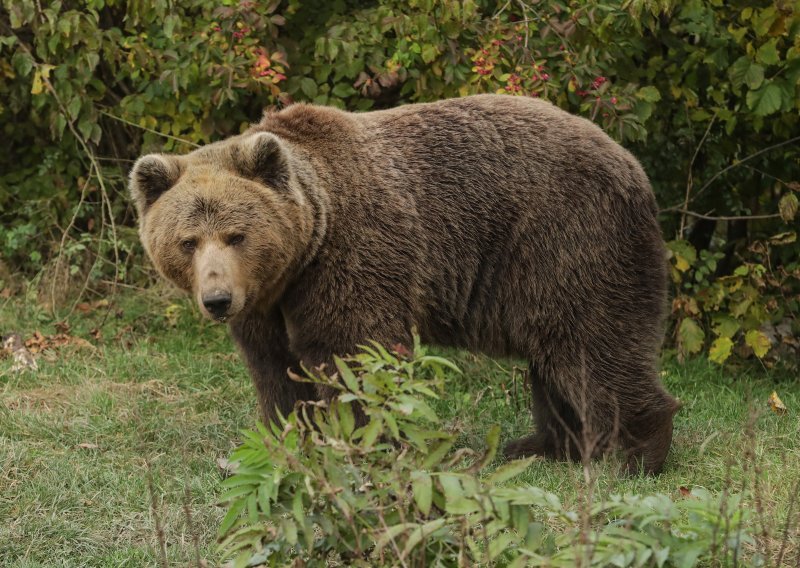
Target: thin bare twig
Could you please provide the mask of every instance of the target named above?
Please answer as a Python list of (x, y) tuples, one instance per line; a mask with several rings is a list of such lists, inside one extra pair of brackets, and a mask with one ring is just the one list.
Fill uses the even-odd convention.
[(712, 118), (707, 127), (704, 134), (696, 148), (689, 165), (684, 203), (683, 207), (684, 211), (681, 218), (678, 236), (681, 238), (684, 232), (686, 220), (688, 214), (685, 211), (688, 210), (690, 195), (693, 185), (693, 167), (699, 153), (710, 132), (713, 125), (717, 117), (717, 113), (715, 113)]
[[(782, 565), (784, 556), (785, 555), (790, 533), (795, 503), (800, 492), (800, 479), (798, 479), (794, 486), (790, 499), (782, 536), (781, 545), (775, 565), (778, 566)], [(800, 562), (800, 554), (798, 557), (798, 562)]]
[(198, 568), (202, 568), (203, 565), (201, 559), (199, 542), (199, 538), (193, 522), (193, 518), (191, 512), (191, 496), (188, 479), (187, 478), (184, 488), (184, 497), (183, 510), (186, 518), (187, 528), (190, 534), (192, 541), (195, 563)]
[(789, 144), (800, 142), (800, 136), (797, 136), (790, 139), (772, 145), (762, 149), (722, 169), (709, 179), (694, 195), (690, 200), (690, 203), (695, 200), (722, 175), (733, 169), (742, 165), (746, 162), (755, 158), (763, 154)]
[(150, 496), (150, 501), (151, 513), (154, 520), (157, 539), (159, 547), (159, 559), (162, 568), (167, 568), (168, 564), (166, 548), (166, 540), (164, 530), (159, 516), (153, 478), (152, 471), (149, 461), (146, 461), (147, 473), (147, 483)]
[(67, 238), (74, 225), (85, 199), (89, 183), (91, 179), (92, 172), (91, 170), (82, 188), (79, 201), (71, 218), (67, 226), (63, 231), (58, 254), (55, 265), (53, 279), (51, 287), (51, 309), (55, 318), (59, 320), (56, 310), (55, 292), (60, 268), (64, 253)]
[(781, 217), (779, 213), (774, 214), (754, 215), (728, 216), (717, 216), (702, 214), (679, 207), (671, 207), (673, 208), (662, 209), (659, 213), (676, 212), (681, 213), (685, 215), (701, 219), (709, 220), (724, 221), (747, 220), (772, 219)]
[[(108, 213), (115, 261), (115, 272), (114, 283), (119, 279), (119, 246), (117, 238), (117, 232), (110, 197), (103, 178), (101, 169), (96, 157), (90, 148), (89, 143), (78, 131), (73, 120), (51, 82), (46, 73), (38, 73), (44, 85), (55, 101), (70, 130), (89, 160), (93, 169), (96, 174), (101, 194), (101, 221), (105, 222), (105, 215), (104, 211)], [(8, 34), (16, 38), (18, 45), (29, 56), (34, 67), (39, 71), (41, 65), (36, 59), (31, 48), (22, 41), (11, 28), (4, 24)], [(116, 291), (116, 283), (112, 288), (112, 296)]]
[(157, 135), (171, 140), (179, 142), (198, 148), (200, 147), (200, 145), (185, 139), (168, 134), (157, 131), (148, 127), (142, 126), (104, 110), (100, 110), (100, 113), (104, 115), (128, 125)]

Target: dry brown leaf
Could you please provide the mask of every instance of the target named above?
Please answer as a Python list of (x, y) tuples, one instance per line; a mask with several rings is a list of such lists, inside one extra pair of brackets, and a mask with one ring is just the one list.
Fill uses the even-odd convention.
[(96, 444), (85, 442), (83, 443), (77, 444), (77, 447), (83, 449), (97, 449), (100, 447)]
[(787, 408), (778, 395), (776, 391), (773, 391), (768, 399), (768, 404), (772, 411), (779, 415), (783, 415), (787, 413)]
[(236, 472), (240, 464), (237, 460), (232, 462), (223, 457), (217, 459), (217, 464), (225, 478), (228, 477), (236, 473)]
[(68, 333), (72, 329), (71, 328), (70, 324), (66, 321), (55, 322), (54, 326), (57, 332), (62, 333)]
[(396, 343), (392, 348), (393, 352), (403, 359), (412, 359), (412, 353), (406, 346), (401, 343)]
[(60, 333), (50, 336), (45, 336), (37, 329), (29, 339), (25, 341), (25, 346), (29, 349), (32, 354), (41, 353), (47, 350), (54, 350), (64, 346), (74, 346), (80, 348), (86, 348), (95, 349), (94, 345), (85, 339), (69, 335), (66, 333)]

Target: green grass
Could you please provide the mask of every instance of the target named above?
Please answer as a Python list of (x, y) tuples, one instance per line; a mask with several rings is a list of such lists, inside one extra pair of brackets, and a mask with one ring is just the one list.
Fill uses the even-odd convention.
[[(159, 564), (159, 541), (153, 509), (163, 530), (169, 563), (182, 566), (192, 563), (196, 553), (213, 565), (217, 563), (216, 530), (224, 512), (216, 503), (223, 474), (217, 463), (235, 447), (240, 429), (250, 427), (255, 421), (255, 394), (224, 328), (203, 322), (189, 302), (158, 290), (120, 295), (109, 306), (70, 316), (71, 335), (88, 339), (97, 347), (67, 346), (39, 355), (39, 372), (11, 373), (11, 359), (0, 360), (0, 566), (146, 566)], [(665, 493), (680, 499), (680, 487), (702, 486), (714, 491), (752, 489), (757, 479), (756, 498), (751, 500), (758, 542), (773, 556), (780, 547), (789, 504), (800, 473), (800, 381), (756, 367), (731, 372), (697, 360), (684, 366), (665, 363), (665, 384), (685, 405), (676, 418), (673, 448), (664, 475), (651, 478), (620, 478), (614, 459), (593, 464), (589, 471), (595, 500), (611, 493)], [(479, 447), (490, 424), (501, 423), (506, 439), (526, 434), (531, 428), (520, 378), (512, 379), (512, 362), (448, 351), (465, 373), (451, 377), (447, 396), (437, 407), (449, 426), (462, 432), (462, 445)], [(536, 461), (522, 480), (557, 493), (568, 506), (579, 506), (587, 494), (584, 469), (580, 465)], [(37, 328), (45, 334), (56, 333), (49, 318), (32, 302), (9, 300), (0, 310), (0, 334), (15, 330), (28, 338)], [(785, 558), (796, 559), (800, 545), (796, 504)], [(770, 412), (765, 401), (776, 389), (790, 411), (782, 417)], [(90, 330), (100, 329), (100, 340), (91, 339)]]

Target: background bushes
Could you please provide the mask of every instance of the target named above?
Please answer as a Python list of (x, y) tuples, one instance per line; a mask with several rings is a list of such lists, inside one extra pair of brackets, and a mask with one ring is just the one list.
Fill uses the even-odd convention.
[[(135, 235), (123, 181), (132, 160), (145, 150), (182, 151), (242, 131), (266, 109), (304, 100), (358, 111), (483, 92), (542, 97), (594, 121), (641, 158), (657, 192), (670, 251), (674, 292), (670, 344), (680, 357), (702, 352), (721, 364), (733, 355), (792, 364), (797, 360), (800, 269), (796, 239), (800, 160), (800, 16), (795, 2), (628, 0), (538, 1), (365, 0), (211, 1), (80, 1), (4, 0), (0, 20), (0, 232), (4, 287), (20, 285), (10, 272), (75, 294), (102, 293), (109, 283), (149, 279)], [(46, 300), (54, 307), (63, 299), (53, 292)]]

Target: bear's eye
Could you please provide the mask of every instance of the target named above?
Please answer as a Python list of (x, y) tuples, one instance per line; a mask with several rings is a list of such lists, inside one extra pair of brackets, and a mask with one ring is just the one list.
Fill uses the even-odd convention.
[(195, 249), (197, 244), (196, 240), (192, 239), (186, 239), (181, 242), (181, 246), (185, 251), (189, 252), (193, 252)]
[(243, 242), (244, 238), (244, 236), (240, 234), (238, 235), (231, 236), (228, 242), (229, 245), (234, 246), (239, 244)]

